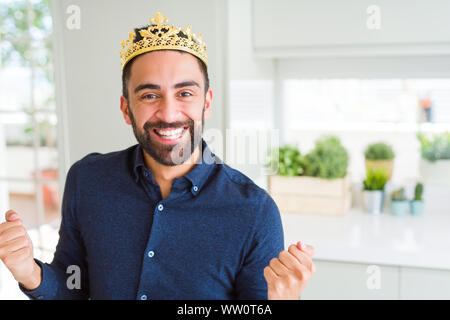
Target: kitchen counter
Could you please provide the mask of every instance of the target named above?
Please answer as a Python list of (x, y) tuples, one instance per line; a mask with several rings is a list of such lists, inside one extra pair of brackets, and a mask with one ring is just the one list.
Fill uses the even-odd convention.
[(428, 268), (450, 270), (450, 210), (441, 206), (441, 211), (427, 210), (427, 201), (425, 212), (422, 216), (413, 216), (409, 213), (405, 216), (394, 216), (389, 213), (389, 209), (378, 215), (367, 214), (360, 209), (353, 209), (344, 216), (325, 216), (290, 214), (281, 214), (285, 237), (285, 248), (298, 241), (303, 241), (315, 247), (315, 259), (333, 261)]

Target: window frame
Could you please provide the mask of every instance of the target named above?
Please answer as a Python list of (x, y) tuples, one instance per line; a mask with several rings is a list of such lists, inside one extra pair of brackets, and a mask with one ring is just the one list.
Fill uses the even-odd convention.
[[(8, 176), (0, 176), (0, 182), (10, 183), (11, 182), (26, 182), (34, 184), (35, 196), (35, 201), (37, 212), (37, 243), (34, 243), (34, 248), (40, 250), (38, 256), (43, 256), (47, 253), (52, 253), (53, 249), (46, 248), (44, 245), (42, 226), (45, 226), (45, 212), (42, 186), (46, 183), (57, 183), (59, 191), (65, 178), (60, 175), (66, 172), (61, 151), (65, 149), (62, 145), (66, 145), (65, 135), (62, 135), (61, 125), (59, 121), (61, 112), (56, 93), (56, 73), (52, 84), (55, 98), (55, 110), (38, 108), (35, 101), (36, 65), (33, 59), (29, 59), (27, 68), (30, 69), (31, 75), (30, 79), (29, 110), (13, 110), (3, 109), (0, 105), (0, 115), (9, 113), (22, 114), (26, 115), (30, 117), (33, 130), (32, 134), (33, 164), (33, 168), (36, 173), (33, 177), (27, 178), (21, 178)], [(43, 178), (41, 172), (42, 170), (39, 159), (39, 154), (42, 147), (40, 141), (39, 123), (37, 117), (38, 114), (46, 114), (56, 116), (57, 122), (56, 127), (57, 131), (56, 135), (58, 160), (58, 178)], [(11, 39), (0, 39), (1, 42), (14, 43), (22, 43), (26, 44), (32, 57), (34, 57), (35, 48), (33, 46), (33, 42), (37, 40), (27, 36), (24, 37)], [(27, 29), (29, 30), (32, 24), (30, 20), (33, 15), (29, 14), (33, 11), (30, 0), (25, 0), (26, 4), (26, 17)], [(56, 43), (55, 36), (55, 27), (53, 22), (53, 29), (51, 33), (39, 41), (53, 44), (52, 51), (55, 53), (54, 47)], [(53, 1), (49, 2), (50, 15), (54, 20)], [(51, 63), (55, 71), (55, 59), (54, 54)], [(59, 203), (62, 204), (62, 197), (60, 191)]]

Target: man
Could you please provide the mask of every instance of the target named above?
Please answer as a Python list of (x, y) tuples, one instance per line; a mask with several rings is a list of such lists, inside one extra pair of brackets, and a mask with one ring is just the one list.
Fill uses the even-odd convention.
[(184, 30), (165, 24), (168, 19), (157, 13), (148, 27), (136, 29), (122, 45), (123, 93), (120, 107), (127, 124), (131, 125), (139, 144), (122, 151), (105, 154), (93, 153), (76, 162), (68, 172), (63, 199), (60, 237), (52, 263), (47, 264), (33, 258), (32, 245), (18, 214), (11, 210), (6, 213), (7, 221), (0, 226), (0, 257), (18, 282), (23, 292), (34, 299), (298, 299), (315, 268), (312, 261), (313, 247), (291, 245), (285, 252), (282, 225), (278, 209), (270, 196), (242, 174), (221, 163), (201, 138), (204, 121), (210, 117), (212, 96), (207, 71), (206, 47), (201, 39), (193, 34), (189, 26)]

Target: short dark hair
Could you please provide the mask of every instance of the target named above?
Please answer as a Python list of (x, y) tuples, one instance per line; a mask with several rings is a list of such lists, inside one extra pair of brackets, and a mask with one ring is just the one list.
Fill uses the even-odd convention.
[[(122, 75), (122, 95), (128, 100), (129, 97), (128, 92), (128, 83), (131, 76), (131, 67), (135, 59), (142, 55), (138, 55), (129, 61), (123, 70)], [(204, 77), (205, 87), (205, 95), (209, 88), (209, 77), (206, 64), (202, 60), (197, 57), (193, 55), (197, 60), (199, 64), (200, 69)], [(143, 27), (134, 29), (136, 36), (133, 43), (135, 43), (143, 39), (139, 32), (139, 31), (150, 28), (148, 25)], [(189, 53), (181, 50), (171, 49), (166, 49), (157, 51), (175, 51), (179, 52), (183, 54), (189, 54)], [(187, 37), (181, 32), (177, 35), (180, 37)]]

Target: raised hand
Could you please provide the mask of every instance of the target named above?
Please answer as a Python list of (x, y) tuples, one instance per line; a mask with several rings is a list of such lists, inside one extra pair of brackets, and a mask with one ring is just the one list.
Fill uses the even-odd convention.
[(5, 213), (6, 222), (0, 224), (0, 258), (13, 275), (13, 277), (27, 289), (32, 290), (38, 287), (41, 281), (41, 271), (39, 265), (34, 261), (33, 252), (33, 244), (18, 214), (14, 210), (10, 210)]
[(287, 252), (286, 250), (281, 251), (278, 258), (273, 258), (268, 266), (264, 269), (264, 276), (267, 282), (268, 288), (268, 300), (298, 300), (305, 287), (309, 280), (316, 270), (312, 257), (314, 254), (314, 247), (307, 245), (303, 245), (300, 241), (295, 245), (290, 245)]

